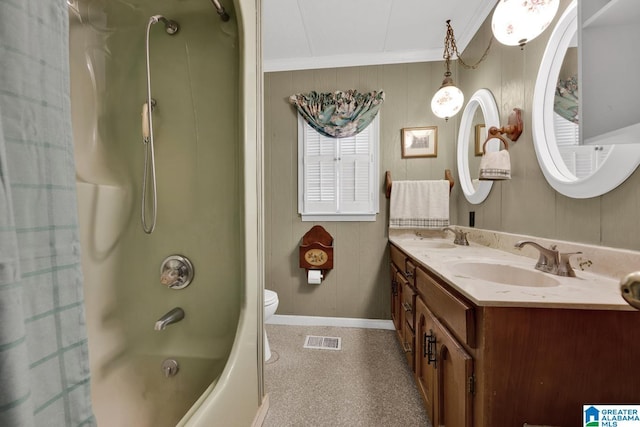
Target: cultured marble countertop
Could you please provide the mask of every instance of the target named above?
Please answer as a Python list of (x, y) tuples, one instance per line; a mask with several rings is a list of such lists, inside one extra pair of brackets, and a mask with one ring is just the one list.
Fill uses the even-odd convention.
[[(389, 240), (423, 266), (450, 285), (478, 306), (509, 307), (530, 307), (636, 311), (621, 297), (619, 280), (610, 277), (576, 269), (573, 263), (577, 277), (563, 277), (537, 271), (534, 267), (537, 259), (471, 242), (469, 246), (452, 245), (452, 233), (444, 237), (424, 237), (407, 232), (389, 236)], [(510, 285), (474, 278), (456, 271), (456, 264), (476, 261), (522, 268), (545, 275), (558, 282), (557, 286), (545, 287)]]

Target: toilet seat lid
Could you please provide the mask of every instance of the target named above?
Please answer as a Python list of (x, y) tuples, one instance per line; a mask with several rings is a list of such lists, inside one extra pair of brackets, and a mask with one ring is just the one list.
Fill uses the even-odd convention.
[(265, 305), (269, 305), (274, 303), (278, 300), (278, 296), (276, 292), (266, 289), (264, 291), (264, 303)]

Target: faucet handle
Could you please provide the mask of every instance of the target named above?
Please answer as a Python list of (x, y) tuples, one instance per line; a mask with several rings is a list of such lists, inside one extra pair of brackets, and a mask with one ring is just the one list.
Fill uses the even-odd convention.
[(469, 244), (467, 238), (467, 232), (465, 232), (457, 228), (446, 227), (441, 230), (446, 231), (448, 230), (454, 233), (454, 244), (468, 246)]
[(468, 233), (461, 230), (459, 230), (459, 234), (457, 235), (456, 240), (458, 242), (453, 242), (461, 245), (468, 246), (469, 244), (468, 240), (467, 239), (467, 235)]
[(578, 252), (560, 253), (559, 256), (558, 275), (562, 276), (571, 277), (576, 277), (575, 272), (572, 267), (570, 263), (570, 257), (573, 255), (583, 254), (579, 251)]

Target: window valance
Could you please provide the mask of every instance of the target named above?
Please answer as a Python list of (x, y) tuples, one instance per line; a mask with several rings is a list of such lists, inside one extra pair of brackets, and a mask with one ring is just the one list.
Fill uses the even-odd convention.
[(289, 101), (296, 106), (297, 110), (307, 123), (319, 133), (328, 137), (338, 138), (349, 137), (357, 134), (368, 126), (375, 117), (384, 100), (384, 91), (377, 91), (366, 93), (360, 93), (354, 90), (323, 93), (313, 91), (307, 94), (296, 94), (289, 97)]
[(567, 120), (576, 124), (579, 123), (578, 77), (575, 75), (565, 80), (559, 79), (556, 88), (554, 100), (554, 111)]

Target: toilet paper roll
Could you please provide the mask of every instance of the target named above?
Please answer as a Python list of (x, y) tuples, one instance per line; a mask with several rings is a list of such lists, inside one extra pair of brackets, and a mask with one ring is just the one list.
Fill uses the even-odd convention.
[(308, 284), (320, 284), (323, 278), (322, 273), (320, 270), (309, 270), (308, 273)]

